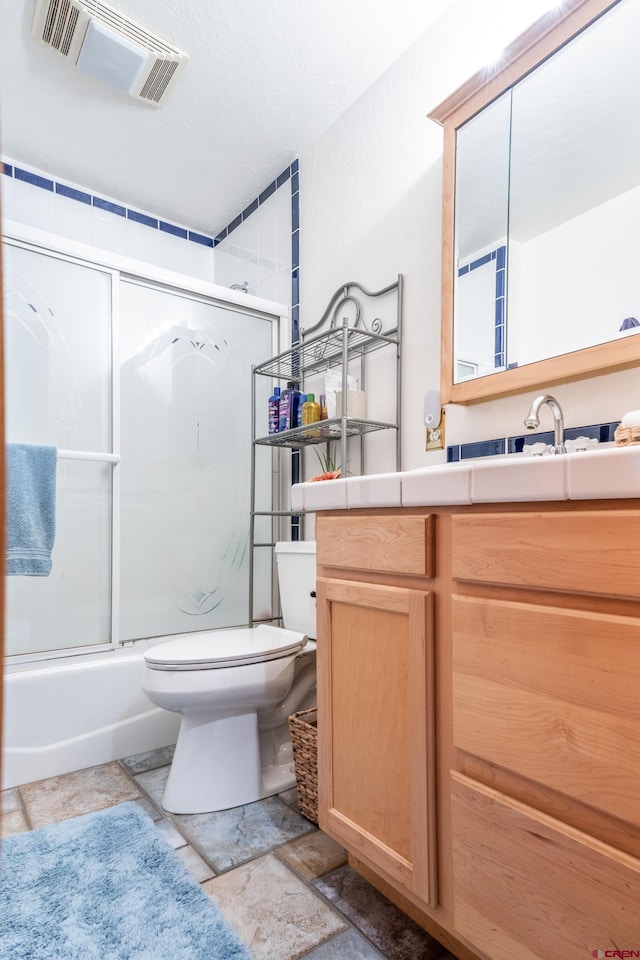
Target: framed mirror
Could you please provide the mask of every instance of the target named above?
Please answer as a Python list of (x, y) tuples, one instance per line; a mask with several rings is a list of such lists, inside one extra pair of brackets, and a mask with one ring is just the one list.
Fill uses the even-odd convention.
[(506, 50), (500, 72), (478, 74), (429, 115), (444, 126), (442, 342), (442, 402), (470, 403), (633, 366), (640, 362), (640, 284), (638, 280), (640, 205), (640, 4), (633, 0), (571, 0), (541, 19)]

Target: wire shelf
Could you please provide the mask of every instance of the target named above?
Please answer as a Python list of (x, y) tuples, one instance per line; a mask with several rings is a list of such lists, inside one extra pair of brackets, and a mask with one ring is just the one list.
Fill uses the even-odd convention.
[(368, 353), (390, 344), (398, 344), (398, 338), (389, 334), (376, 334), (362, 329), (352, 328), (340, 328), (331, 330), (299, 344), (255, 367), (255, 373), (285, 380), (299, 381), (306, 375), (323, 371), (342, 361), (344, 340), (346, 336), (348, 352), (350, 356)]
[(256, 444), (268, 446), (298, 448), (341, 439), (345, 431), (347, 437), (363, 436), (368, 433), (382, 430), (397, 429), (397, 424), (373, 421), (359, 420), (348, 418), (344, 421), (344, 430), (342, 417), (333, 419), (325, 420), (255, 439)]

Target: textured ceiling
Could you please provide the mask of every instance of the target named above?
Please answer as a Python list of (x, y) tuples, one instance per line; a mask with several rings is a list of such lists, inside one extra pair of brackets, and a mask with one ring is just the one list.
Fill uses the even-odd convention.
[(321, 134), (398, 58), (452, 0), (304, 0), (117, 0), (111, 5), (185, 52), (191, 57), (164, 106), (158, 109), (140, 103), (94, 79), (30, 36), (36, 0), (0, 0), (0, 142), (4, 155), (207, 233), (218, 231)]

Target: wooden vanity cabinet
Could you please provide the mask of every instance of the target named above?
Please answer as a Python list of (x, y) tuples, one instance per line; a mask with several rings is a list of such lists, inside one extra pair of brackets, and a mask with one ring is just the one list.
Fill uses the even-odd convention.
[(433, 562), (431, 517), (318, 516), (316, 522), (318, 577), (317, 586), (318, 656), (319, 802), (321, 827), (348, 848), (349, 852), (398, 888), (427, 903), (436, 900), (434, 753), (433, 595), (428, 586)]
[(451, 518), (452, 566), (451, 631), (453, 741), (456, 756), (451, 778), (454, 897), (453, 917), (456, 930), (494, 960), (580, 960), (598, 949), (640, 950), (640, 607), (640, 510), (588, 508), (564, 508), (517, 512), (459, 513)]
[(640, 509), (632, 500), (575, 503), (484, 505), (319, 514), (316, 521), (318, 576), (319, 805), (321, 826), (348, 848), (351, 863), (459, 957), (494, 960), (582, 960), (598, 950), (640, 951)]

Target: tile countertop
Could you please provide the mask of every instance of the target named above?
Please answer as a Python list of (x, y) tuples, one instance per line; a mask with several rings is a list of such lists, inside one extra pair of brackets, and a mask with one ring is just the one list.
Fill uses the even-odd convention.
[(633, 498), (640, 497), (640, 445), (541, 457), (508, 455), (420, 468), (416, 470), (297, 484), (292, 487), (292, 510), (311, 511), (384, 507), (456, 505), (481, 503)]

